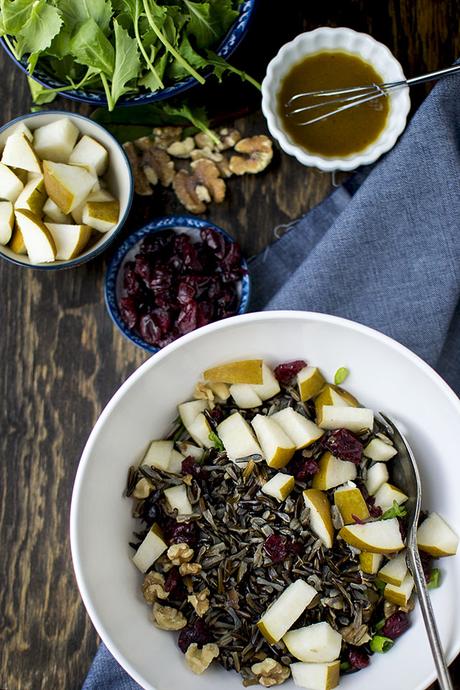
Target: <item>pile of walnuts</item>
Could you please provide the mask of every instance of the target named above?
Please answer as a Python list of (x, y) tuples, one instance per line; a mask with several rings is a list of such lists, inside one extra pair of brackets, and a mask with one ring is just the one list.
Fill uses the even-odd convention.
[(153, 186), (160, 184), (164, 187), (172, 186), (178, 199), (190, 213), (202, 214), (211, 202), (220, 203), (224, 200), (226, 191), (226, 179), (234, 175), (255, 174), (265, 169), (271, 161), (273, 153), (271, 140), (264, 134), (242, 139), (239, 130), (228, 128), (222, 128), (214, 132), (216, 140), (212, 139), (208, 134), (200, 132), (194, 136), (183, 137), (183, 127), (158, 127), (153, 130), (152, 136), (143, 137), (123, 145), (132, 168), (136, 193), (144, 196), (153, 195)]

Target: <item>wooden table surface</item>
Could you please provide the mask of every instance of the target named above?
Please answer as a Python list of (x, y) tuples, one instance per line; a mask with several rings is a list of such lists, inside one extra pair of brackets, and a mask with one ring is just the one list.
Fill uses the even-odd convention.
[[(103, 407), (126, 378), (148, 357), (117, 332), (106, 312), (103, 299), (103, 282), (107, 258), (107, 254), (74, 270), (57, 272), (29, 271), (1, 261), (0, 274), (0, 395), (1, 401), (0, 576), (0, 690), (71, 690), (80, 688), (99, 642), (81, 601), (72, 570), (68, 523), (73, 481), (83, 446)], [(260, 0), (257, 17), (236, 62), (261, 78), (266, 64), (282, 44), (301, 32), (321, 25), (346, 26), (369, 33), (389, 46), (409, 76), (450, 64), (460, 53), (460, 36), (458, 32), (458, 0), (322, 0), (318, 2)], [(210, 209), (209, 218), (227, 228), (240, 241), (247, 256), (262, 249), (274, 239), (274, 227), (291, 221), (321, 200), (331, 188), (332, 176), (304, 168), (293, 159), (277, 151), (271, 168), (262, 176), (231, 180), (225, 202)], [(25, 78), (2, 53), (0, 57), (0, 106), (2, 123), (30, 110), (30, 100)], [(170, 192), (153, 196), (140, 212), (144, 218), (181, 210)], [(264, 119), (257, 109), (235, 124), (246, 133), (265, 132)], [(252, 95), (238, 88), (229, 107), (236, 112)], [(87, 113), (90, 109), (59, 98), (54, 105), (59, 108)], [(413, 92), (413, 101), (418, 104), (427, 90)], [(453, 668), (459, 690), (460, 668), (458, 660)]]

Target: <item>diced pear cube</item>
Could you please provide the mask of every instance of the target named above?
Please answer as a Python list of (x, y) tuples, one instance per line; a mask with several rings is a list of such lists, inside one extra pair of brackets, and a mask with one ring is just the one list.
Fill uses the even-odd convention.
[(332, 455), (328, 450), (321, 457), (319, 463), (319, 471), (313, 477), (312, 486), (317, 489), (328, 490), (355, 479), (357, 475), (357, 469), (355, 464), (350, 462), (341, 460)]
[(209, 403), (205, 400), (194, 400), (189, 402), (181, 403), (178, 407), (178, 412), (183, 424), (187, 430), (192, 423), (196, 418), (198, 414), (209, 408)]
[(87, 201), (83, 209), (82, 218), (84, 223), (103, 233), (110, 231), (118, 222), (119, 218), (120, 206), (118, 200), (112, 200), (110, 201)]
[(14, 253), (21, 255), (27, 255), (27, 250), (25, 245), (23, 236), (16, 222), (14, 227), (10, 242), (8, 246)]
[(271, 418), (264, 415), (256, 414), (251, 423), (264, 456), (269, 467), (280, 468), (285, 466), (293, 456), (296, 449), (295, 445), (278, 424)]
[(44, 184), (43, 177), (37, 175), (27, 183), (22, 191), (16, 200), (14, 205), (15, 209), (26, 209), (38, 216), (41, 216), (46, 197), (44, 190)]
[(74, 148), (69, 157), (68, 162), (71, 164), (84, 166), (95, 172), (99, 176), (103, 175), (107, 168), (109, 159), (107, 150), (97, 141), (93, 138), (87, 135), (83, 135)]
[(24, 132), (17, 132), (7, 138), (1, 161), (5, 165), (36, 173), (41, 173), (41, 166), (40, 161), (35, 152), (31, 143)]
[(254, 391), (262, 401), (267, 400), (280, 392), (280, 385), (270, 368), (264, 363), (262, 365), (262, 374), (263, 382), (260, 384), (251, 384)]
[(217, 433), (222, 442), (230, 460), (234, 461), (252, 455), (263, 455), (262, 451), (247, 421), (242, 417), (240, 413), (236, 412), (228, 417), (219, 424), (217, 428)]
[(335, 405), (331, 406), (326, 405), (322, 407), (321, 416), (318, 420), (318, 424), (321, 428), (330, 430), (342, 428), (358, 433), (367, 430), (373, 429), (374, 417), (373, 410), (359, 407), (340, 407)]
[(16, 221), (20, 230), (31, 262), (36, 264), (53, 262), (56, 257), (56, 245), (52, 236), (49, 230), (39, 217), (27, 210), (23, 209), (19, 209), (15, 211)]
[(435, 557), (455, 555), (457, 551), (459, 540), (458, 536), (440, 515), (433, 512), (422, 522), (417, 531), (417, 544), (419, 549)]
[(375, 501), (375, 505), (381, 508), (383, 512), (392, 507), (395, 500), (398, 505), (401, 505), (408, 500), (408, 496), (396, 487), (385, 481), (374, 494)]
[(340, 669), (340, 660), (326, 663), (315, 663), (297, 662), (290, 665), (293, 680), (295, 685), (310, 690), (331, 690), (339, 685)]
[(45, 159), (57, 163), (67, 163), (70, 155), (79, 135), (79, 130), (70, 118), (64, 117), (34, 130), (34, 145), (37, 155), (43, 160)]
[(0, 162), (0, 198), (14, 203), (24, 188), (24, 184), (7, 166)]
[(320, 370), (317, 367), (307, 366), (297, 373), (297, 381), (300, 397), (303, 402), (311, 399), (318, 395), (326, 382)]
[(384, 591), (384, 598), (398, 606), (407, 606), (414, 587), (414, 581), (412, 576), (408, 571), (400, 586), (389, 584), (386, 585)]
[(168, 470), (171, 453), (173, 449), (174, 443), (172, 440), (152, 440), (144, 457), (141, 462), (141, 465), (148, 465), (160, 470)]
[(320, 429), (316, 424), (291, 408), (288, 407), (272, 415), (271, 418), (277, 423), (296, 445), (296, 449), (301, 449), (307, 447), (316, 441), (324, 434), (324, 430)]
[(12, 234), (14, 222), (14, 218), (13, 205), (10, 201), (0, 201), (0, 244), (5, 245), (10, 241)]
[(284, 635), (283, 641), (291, 654), (300, 661), (317, 663), (330, 662), (338, 659), (341, 651), (342, 641), (342, 636), (328, 622), (324, 621), (295, 630), (291, 630)]
[(303, 580), (297, 579), (289, 585), (286, 588), (276, 600), (270, 605), (257, 624), (260, 631), (270, 644), (278, 643), (301, 615), (317, 594), (317, 592), (313, 587)]
[(193, 513), (193, 509), (188, 497), (186, 487), (183, 483), (164, 490), (164, 494), (172, 510), (177, 510), (179, 515), (189, 515)]
[(260, 359), (246, 360), (236, 361), (216, 366), (205, 371), (203, 375), (206, 381), (215, 382), (221, 382), (229, 384), (238, 383), (259, 384), (263, 384), (263, 361)]
[(355, 517), (363, 521), (369, 519), (369, 511), (365, 500), (359, 488), (355, 486), (344, 486), (336, 489), (334, 493), (334, 502), (340, 513), (345, 524), (355, 523)]
[(295, 486), (295, 478), (291, 475), (280, 472), (276, 474), (262, 486), (261, 491), (265, 494), (270, 496), (280, 501), (284, 501)]
[(153, 564), (168, 548), (162, 537), (160, 529), (156, 523), (154, 523), (133, 557), (133, 561), (136, 566), (141, 572), (145, 573)]
[(6, 130), (0, 134), (0, 146), (2, 149), (5, 145), (7, 140), (10, 136), (14, 134), (23, 133), (32, 144), (33, 140), (33, 135), (30, 129), (25, 125), (24, 121), (20, 121)]
[(205, 451), (202, 447), (198, 447), (188, 442), (178, 442), (177, 444), (180, 451), (183, 457), (185, 458), (189, 456), (197, 460), (201, 460)]
[(185, 458), (181, 453), (174, 449), (171, 452), (169, 463), (167, 471), (174, 474), (182, 474), (182, 463)]
[(213, 447), (214, 443), (209, 437), (212, 430), (208, 421), (203, 413), (199, 413), (188, 429), (189, 433), (193, 440), (206, 448), (210, 448)]
[(56, 247), (56, 260), (70, 260), (80, 255), (85, 248), (90, 238), (92, 232), (90, 227), (86, 225), (66, 224), (51, 223), (45, 222), (45, 224), (51, 233), (53, 237)]
[(44, 160), (43, 165), (44, 178), (46, 191), (49, 197), (55, 202), (62, 212), (66, 214), (70, 213), (80, 204), (84, 201), (89, 194), (94, 184), (94, 177), (84, 169), (80, 167)]
[(261, 399), (250, 384), (232, 384), (229, 389), (235, 403), (240, 409), (249, 409), (260, 406), (262, 403)]
[(386, 520), (382, 520), (360, 524), (359, 523), (345, 526), (340, 530), (338, 536), (343, 539), (350, 545), (363, 551), (385, 554), (400, 551), (404, 548), (399, 528), (399, 523), (396, 517)]
[(385, 442), (379, 438), (374, 438), (363, 448), (363, 455), (377, 462), (386, 462), (392, 458), (397, 454), (397, 450), (390, 444)]
[(370, 467), (367, 471), (367, 475), (365, 483), (367, 490), (370, 495), (374, 495), (383, 484), (389, 479), (389, 475), (387, 467), (385, 463), (377, 463)]
[(360, 565), (361, 570), (365, 573), (370, 574), (376, 574), (380, 567), (381, 563), (383, 559), (383, 555), (369, 552), (361, 551), (359, 555)]
[(407, 574), (408, 570), (406, 562), (406, 552), (403, 551), (386, 563), (378, 572), (378, 578), (386, 583), (394, 585), (397, 587), (401, 586)]
[(309, 524), (312, 531), (322, 542), (326, 548), (332, 548), (334, 537), (334, 531), (331, 514), (330, 504), (326, 493), (318, 489), (311, 488), (304, 491), (303, 495), (306, 507), (310, 509), (309, 518)]

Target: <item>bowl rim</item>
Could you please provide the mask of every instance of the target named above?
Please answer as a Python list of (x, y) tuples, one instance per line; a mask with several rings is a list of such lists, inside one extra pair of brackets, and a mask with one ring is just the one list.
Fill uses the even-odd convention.
[[(103, 624), (92, 602), (86, 582), (78, 547), (78, 523), (79, 507), (86, 470), (88, 466), (94, 444), (101, 428), (127, 390), (133, 386), (144, 373), (174, 351), (185, 346), (195, 339), (205, 337), (209, 332), (230, 328), (235, 324), (250, 320), (254, 321), (273, 320), (296, 320), (300, 321), (311, 320), (319, 322), (334, 323), (371, 337), (383, 343), (417, 365), (444, 393), (460, 414), (460, 400), (444, 379), (420, 357), (407, 347), (394, 339), (375, 329), (352, 320), (337, 316), (318, 312), (293, 310), (266, 311), (240, 315), (212, 323), (185, 335), (163, 348), (157, 355), (146, 360), (124, 381), (103, 409), (92, 430), (83, 450), (76, 474), (72, 494), (70, 514), (70, 537), (72, 561), (79, 591), (88, 614), (99, 636), (111, 654), (133, 679), (143, 687), (144, 680), (132, 665), (111, 641), (110, 635)], [(411, 690), (425, 690), (436, 678), (435, 668), (424, 682)], [(456, 644), (451, 650), (447, 659), (448, 663), (452, 662), (460, 651), (460, 635)]]
[[(363, 151), (341, 157), (326, 157), (313, 153), (290, 141), (282, 128), (278, 125), (276, 111), (272, 106), (273, 94), (278, 88), (279, 80), (274, 74), (276, 68), (282, 64), (291, 51), (308, 39), (322, 34), (332, 36), (346, 36), (372, 44), (393, 63), (395, 67), (400, 73), (399, 78), (406, 79), (400, 63), (386, 45), (377, 40), (369, 34), (356, 31), (348, 27), (319, 27), (319, 28), (299, 34), (292, 40), (284, 44), (268, 64), (266, 73), (262, 83), (262, 111), (265, 117), (269, 131), (286, 153), (293, 156), (304, 165), (314, 167), (326, 172), (355, 170), (359, 165), (366, 165), (374, 162), (382, 155), (391, 149), (404, 130), (406, 126), (411, 104), (409, 89), (399, 91), (401, 103), (397, 120), (393, 127), (389, 130), (387, 121), (381, 133), (387, 131), (389, 136), (386, 143), (378, 143), (380, 136)], [(318, 51), (310, 52), (306, 49), (305, 57)]]
[(121, 231), (129, 215), (132, 206), (134, 195), (134, 182), (132, 170), (127, 156), (122, 146), (110, 131), (97, 122), (94, 121), (89, 117), (76, 113), (70, 112), (63, 110), (47, 110), (34, 113), (27, 113), (17, 117), (0, 127), (0, 135), (6, 130), (19, 122), (41, 116), (46, 115), (50, 115), (60, 117), (70, 117), (80, 119), (88, 122), (98, 130), (102, 131), (112, 139), (117, 146), (122, 156), (128, 176), (129, 182), (128, 199), (125, 211), (123, 215), (118, 222), (118, 227), (96, 247), (85, 255), (77, 257), (73, 259), (47, 264), (41, 264), (25, 263), (18, 259), (9, 256), (3, 253), (2, 246), (0, 244), (0, 256), (7, 261), (23, 268), (45, 271), (51, 271), (69, 269), (83, 264), (101, 254), (111, 243)]
[[(129, 329), (121, 317), (118, 305), (116, 291), (117, 278), (127, 253), (145, 236), (166, 230), (172, 230), (176, 228), (195, 229), (210, 227), (220, 233), (233, 244), (237, 241), (223, 228), (210, 221), (188, 215), (170, 215), (155, 218), (140, 228), (131, 233), (114, 253), (107, 268), (104, 283), (104, 297), (107, 310), (113, 322), (123, 335), (139, 347), (153, 354), (157, 353), (165, 348), (159, 348), (149, 344)], [(242, 288), (241, 298), (239, 303), (237, 315), (244, 314), (248, 308), (251, 291), (251, 282), (246, 259), (242, 255), (241, 266), (247, 271), (240, 281)], [(218, 319), (222, 321), (235, 317), (227, 317), (227, 319)], [(176, 340), (180, 340), (182, 336)]]
[[(243, 0), (239, 14), (215, 51), (219, 55), (224, 54), (225, 58), (229, 57), (238, 47), (247, 33), (259, 0)], [(174, 97), (200, 84), (194, 77), (187, 77), (174, 85), (168, 86), (156, 92), (143, 94), (134, 94), (130, 96), (122, 96), (117, 103), (117, 107), (128, 107), (150, 103)], [(103, 92), (88, 91), (73, 89), (66, 91), (59, 91), (55, 94), (74, 101), (89, 103), (96, 107), (107, 107), (107, 101)], [(57, 86), (52, 86), (45, 80), (29, 74), (27, 66), (15, 57), (3, 37), (0, 37), (0, 44), (9, 57), (22, 72), (45, 88), (56, 88), (67, 86), (61, 82), (56, 82)], [(91, 96), (85, 94), (92, 94)]]

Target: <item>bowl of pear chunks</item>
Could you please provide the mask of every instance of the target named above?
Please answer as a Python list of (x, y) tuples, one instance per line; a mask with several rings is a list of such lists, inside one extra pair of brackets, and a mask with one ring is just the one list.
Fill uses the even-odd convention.
[(122, 147), (103, 127), (83, 116), (57, 111), (35, 113), (17, 118), (0, 129), (0, 256), (18, 265), (49, 270), (73, 267), (89, 260), (105, 249), (122, 227), (129, 213), (133, 195), (133, 185), (130, 167)]

